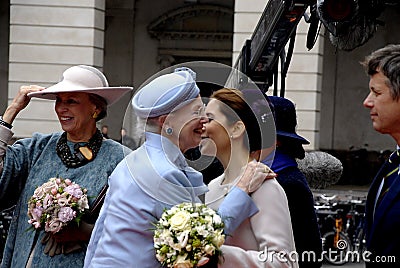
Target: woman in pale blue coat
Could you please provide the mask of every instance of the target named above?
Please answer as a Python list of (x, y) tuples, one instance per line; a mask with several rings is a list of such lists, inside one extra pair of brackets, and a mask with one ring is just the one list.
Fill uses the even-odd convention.
[[(14, 100), (8, 107), (0, 120), (0, 210), (15, 205), (14, 213), (11, 224), (2, 261), (1, 267), (13, 267), (17, 268), (26, 267), (82, 267), (89, 238), (97, 215), (93, 213), (92, 218), (85, 217), (78, 227), (70, 227), (66, 232), (62, 230), (55, 235), (51, 235), (42, 229), (33, 229), (28, 222), (27, 204), (35, 189), (53, 177), (59, 177), (71, 180), (88, 190), (89, 203), (90, 207), (105, 185), (109, 176), (116, 166), (124, 157), (123, 147), (117, 142), (110, 140), (104, 140), (102, 134), (96, 127), (96, 122), (107, 115), (107, 107), (133, 88), (128, 87), (109, 87), (105, 76), (94, 67), (81, 65), (69, 68), (63, 74), (63, 80), (57, 84), (46, 89), (38, 86), (22, 86)], [(17, 114), (27, 106), (31, 97), (36, 97), (48, 99), (55, 99), (55, 111), (62, 127), (63, 133), (42, 134), (36, 133), (30, 138), (22, 139), (11, 145), (7, 145), (11, 139), (13, 134), (11, 130), (13, 121)]]
[[(187, 68), (177, 70), (173, 73), (163, 75), (154, 79), (139, 90), (132, 100), (133, 109), (138, 117), (145, 121), (146, 126), (145, 143), (126, 157), (117, 167), (110, 177), (108, 193), (92, 234), (85, 260), (85, 267), (129, 267), (152, 268), (161, 266), (156, 259), (153, 243), (153, 234), (154, 224), (161, 216), (163, 210), (182, 202), (201, 202), (199, 197), (205, 194), (208, 189), (203, 183), (201, 174), (187, 165), (183, 152), (199, 145), (204, 128), (203, 124), (208, 121), (204, 113), (204, 105), (199, 94), (199, 89), (195, 83), (193, 71)], [(249, 196), (250, 192), (255, 190), (266, 178), (268, 169), (264, 164), (251, 162), (247, 167), (242, 178), (238, 184), (228, 195), (218, 211), (226, 221), (225, 233), (230, 234), (246, 218), (255, 214), (259, 211)]]

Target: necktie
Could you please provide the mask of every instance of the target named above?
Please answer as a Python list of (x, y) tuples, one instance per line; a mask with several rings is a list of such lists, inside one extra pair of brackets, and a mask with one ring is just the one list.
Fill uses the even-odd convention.
[(383, 179), (384, 181), (381, 191), (377, 200), (376, 206), (378, 206), (383, 199), (385, 195), (389, 190), (391, 185), (398, 174), (400, 159), (400, 150), (397, 150), (391, 154), (388, 160), (388, 170), (389, 172), (385, 175)]

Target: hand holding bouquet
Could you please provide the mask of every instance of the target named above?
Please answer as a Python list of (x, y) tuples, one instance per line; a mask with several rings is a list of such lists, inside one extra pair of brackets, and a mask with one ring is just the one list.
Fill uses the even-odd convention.
[(222, 253), (219, 247), (224, 243), (225, 237), (223, 233), (224, 224), (221, 218), (215, 211), (200, 203), (183, 203), (177, 205), (166, 211), (162, 214), (161, 219), (157, 222), (154, 234), (154, 245), (156, 252), (156, 257), (162, 265), (168, 267), (183, 268), (198, 267), (206, 264), (212, 256), (219, 257)]
[(54, 234), (60, 231), (65, 226), (72, 222), (79, 223), (81, 217), (89, 207), (88, 203), (88, 199), (86, 194), (87, 190), (81, 187), (77, 184), (68, 179), (56, 178), (50, 178), (50, 180), (37, 188), (28, 203), (28, 215), (30, 219), (28, 222), (36, 229), (43, 228), (43, 224), (45, 232), (50, 232)]

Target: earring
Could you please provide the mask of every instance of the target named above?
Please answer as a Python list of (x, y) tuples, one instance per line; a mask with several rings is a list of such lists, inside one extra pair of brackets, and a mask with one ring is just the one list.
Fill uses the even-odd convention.
[(92, 116), (93, 119), (96, 119), (98, 116), (97, 112), (94, 112)]
[(165, 130), (167, 135), (172, 135), (173, 131), (174, 130), (170, 127), (167, 127), (169, 128), (165, 128), (167, 129)]

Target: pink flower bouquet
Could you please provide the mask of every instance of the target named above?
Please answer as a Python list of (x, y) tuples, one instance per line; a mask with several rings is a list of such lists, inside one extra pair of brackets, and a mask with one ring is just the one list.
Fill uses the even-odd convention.
[(47, 232), (56, 233), (60, 231), (62, 227), (66, 226), (71, 222), (79, 223), (81, 217), (89, 207), (87, 195), (87, 190), (81, 187), (77, 184), (68, 179), (56, 178), (50, 178), (50, 180), (35, 190), (33, 195), (28, 202), (28, 215), (30, 219), (28, 222), (36, 229), (43, 228)]

